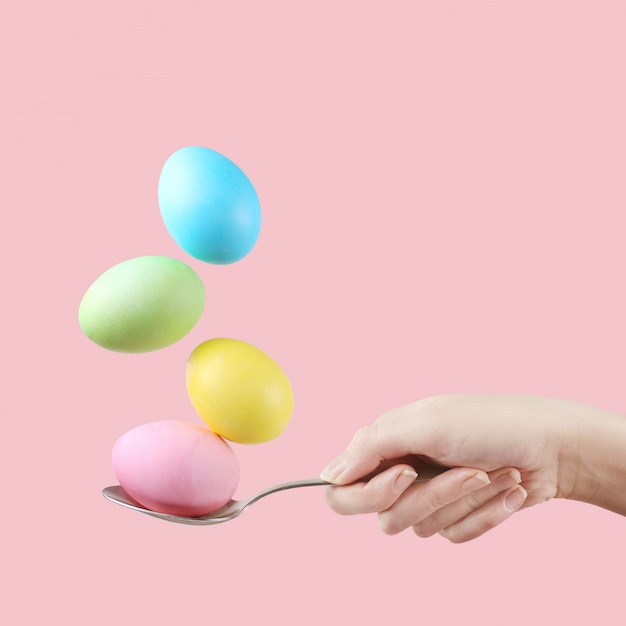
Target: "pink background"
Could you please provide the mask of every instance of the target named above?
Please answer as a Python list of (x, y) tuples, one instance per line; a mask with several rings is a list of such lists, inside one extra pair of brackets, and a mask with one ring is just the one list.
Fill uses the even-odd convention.
[[(0, 18), (0, 170), (2, 194), (2, 487), (0, 622), (7, 625), (224, 623), (288, 625), (409, 623), (466, 624), (619, 624), (623, 618), (624, 518), (577, 503), (555, 501), (520, 513), (491, 533), (466, 545), (381, 534), (373, 517), (342, 518), (327, 510), (319, 487), (266, 498), (234, 523), (208, 528), (178, 526), (129, 512), (104, 500), (101, 488), (116, 481), (110, 466), (110, 449), (120, 433), (154, 419), (197, 419), (185, 394), (186, 357), (199, 342), (219, 335), (251, 341), (281, 363), (295, 386), (296, 408), (292, 424), (277, 441), (255, 447), (235, 446), (243, 470), (239, 496), (284, 480), (315, 476), (360, 426), (390, 408), (439, 392), (510, 392), (555, 395), (625, 412), (626, 299), (624, 230), (626, 145), (626, 5), (620, 1), (525, 2), (216, 0), (42, 1), (3, 3)], [(188, 262), (206, 282), (208, 306), (198, 326), (176, 346), (143, 356), (105, 352), (85, 339), (77, 326), (77, 305), (90, 282), (110, 265), (141, 254), (167, 254)], [(217, 268), (197, 262), (176, 247), (161, 222), (155, 195), (160, 168), (171, 152), (191, 143), (214, 148), (238, 162), (257, 187), (265, 215), (259, 244), (245, 261)]]

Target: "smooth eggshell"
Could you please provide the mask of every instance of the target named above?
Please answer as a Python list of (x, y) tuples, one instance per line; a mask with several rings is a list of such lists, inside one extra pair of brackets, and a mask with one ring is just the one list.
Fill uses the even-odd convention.
[(100, 346), (113, 351), (133, 353), (149, 352), (168, 346), (178, 341), (190, 331), (199, 319), (204, 308), (205, 294), (203, 283), (195, 271), (185, 264), (175, 259), (163, 256), (144, 256), (127, 260), (112, 267), (95, 280), (85, 293), (79, 308), (79, 323), (86, 336)]
[(196, 517), (219, 509), (231, 499), (238, 485), (240, 472), (236, 456), (228, 444), (220, 437), (203, 426), (189, 422), (166, 420), (147, 423), (136, 427), (122, 435), (115, 444), (112, 451), (112, 463), (115, 475), (126, 492), (139, 503), (150, 510), (177, 515)]
[(158, 199), (161, 215), (168, 232), (180, 247), (193, 257), (212, 264), (229, 264), (239, 260), (250, 252), (258, 239), (261, 225), (261, 210), (257, 194), (251, 182), (242, 170), (228, 158), (213, 150), (202, 147), (192, 146), (179, 149), (167, 159), (161, 171), (158, 187)]
[(235, 339), (221, 338), (207, 341), (197, 346), (189, 357), (186, 375), (187, 390), (194, 408), (210, 428), (226, 439), (239, 443), (254, 444), (269, 441), (282, 433), (290, 421), (294, 402), (292, 389), (289, 380), (279, 365), (265, 353), (251, 344)]

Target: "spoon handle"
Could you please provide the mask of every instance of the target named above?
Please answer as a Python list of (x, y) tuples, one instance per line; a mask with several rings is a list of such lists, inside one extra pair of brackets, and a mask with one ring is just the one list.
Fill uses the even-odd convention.
[(241, 502), (242, 506), (246, 507), (264, 497), (273, 493), (300, 487), (319, 486), (330, 485), (330, 483), (319, 478), (313, 478), (311, 479), (304, 479), (292, 481), (280, 484), (267, 488), (248, 498), (242, 501)]

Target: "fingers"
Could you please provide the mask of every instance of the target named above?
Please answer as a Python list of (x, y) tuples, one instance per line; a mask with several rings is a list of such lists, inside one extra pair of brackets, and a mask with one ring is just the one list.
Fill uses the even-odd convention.
[(417, 478), (417, 474), (411, 466), (403, 464), (398, 464), (378, 474), (366, 482), (352, 484), (347, 486), (329, 487), (326, 492), (326, 500), (331, 509), (340, 514), (345, 515), (368, 513), (374, 513), (391, 507), (407, 488), (411, 486)]
[[(417, 524), (424, 524), (424, 532), (427, 537), (443, 528), (436, 520), (444, 519), (451, 523), (466, 515), (477, 506), (493, 497), (496, 487), (491, 481), (491, 477), (484, 472), (469, 468), (454, 468), (426, 482), (409, 487), (397, 501), (389, 508), (380, 512), (378, 516), (379, 525), (386, 534), (394, 535)], [(434, 524), (426, 525), (432, 520)]]
[[(519, 471), (513, 468), (503, 468), (489, 473), (489, 484), (475, 490), (429, 513), (423, 502), (424, 496), (419, 494), (415, 498), (408, 489), (402, 498), (390, 509), (381, 513), (381, 524), (385, 530), (385, 525), (402, 530), (411, 527), (419, 537), (429, 537), (446, 529), (483, 507), (493, 500), (495, 496), (511, 489), (520, 483), (521, 479)], [(436, 490), (440, 489), (433, 479), (429, 488)]]
[(497, 526), (510, 517), (514, 512), (522, 507), (528, 495), (526, 491), (520, 484), (494, 498), (482, 507), (455, 523), (438, 532), (453, 543), (461, 543), (475, 539)]
[[(368, 482), (356, 483), (350, 485), (330, 487), (327, 491), (327, 501), (331, 509), (338, 513), (346, 515), (365, 513), (380, 513), (383, 520), (383, 527), (390, 535), (401, 531), (458, 499), (489, 484), (489, 477), (484, 471), (468, 468), (458, 468), (452, 469), (424, 483), (415, 483), (417, 474), (410, 465), (400, 464), (392, 467), (371, 478)], [(457, 516), (449, 521), (457, 521)]]
[[(450, 477), (452, 470), (441, 476), (426, 483), (410, 486), (390, 508), (379, 513), (379, 525), (386, 534), (396, 534), (410, 527), (421, 537), (429, 537), (438, 533), (456, 544), (474, 539), (503, 522), (524, 504), (528, 493), (519, 485), (521, 478), (519, 471), (513, 468), (504, 468), (488, 474), (491, 483), (470, 491), (453, 500), (455, 479)], [(461, 486), (456, 478), (456, 489)], [(448, 484), (443, 484), (444, 476)]]
[(456, 544), (476, 538), (504, 521), (524, 504), (527, 494), (521, 485), (521, 473), (515, 468), (502, 468), (489, 473), (470, 468), (454, 468), (425, 482), (416, 482), (417, 474), (410, 465), (398, 464), (376, 475), (367, 482), (327, 488), (327, 502), (335, 512), (345, 515), (369, 513), (378, 513), (379, 526), (387, 534), (393, 535), (411, 527), (419, 537), (428, 537), (438, 533)]

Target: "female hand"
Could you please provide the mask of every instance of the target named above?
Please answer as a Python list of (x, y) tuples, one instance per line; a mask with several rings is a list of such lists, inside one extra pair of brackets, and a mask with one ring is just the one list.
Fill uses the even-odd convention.
[[(410, 527), (420, 536), (429, 536), (438, 532), (455, 543), (473, 539), (501, 523), (515, 511), (557, 497), (579, 498), (626, 514), (626, 499), (618, 487), (626, 472), (626, 420), (623, 416), (565, 400), (530, 396), (454, 394), (427, 398), (384, 414), (372, 424), (357, 431), (351, 443), (322, 473), (322, 477), (338, 486), (327, 489), (327, 500), (332, 509), (342, 514), (377, 513), (383, 531), (394, 534)], [(435, 465), (452, 468), (427, 482), (414, 484), (416, 464), (419, 474)], [(352, 483), (374, 471), (379, 472), (366, 483)]]

